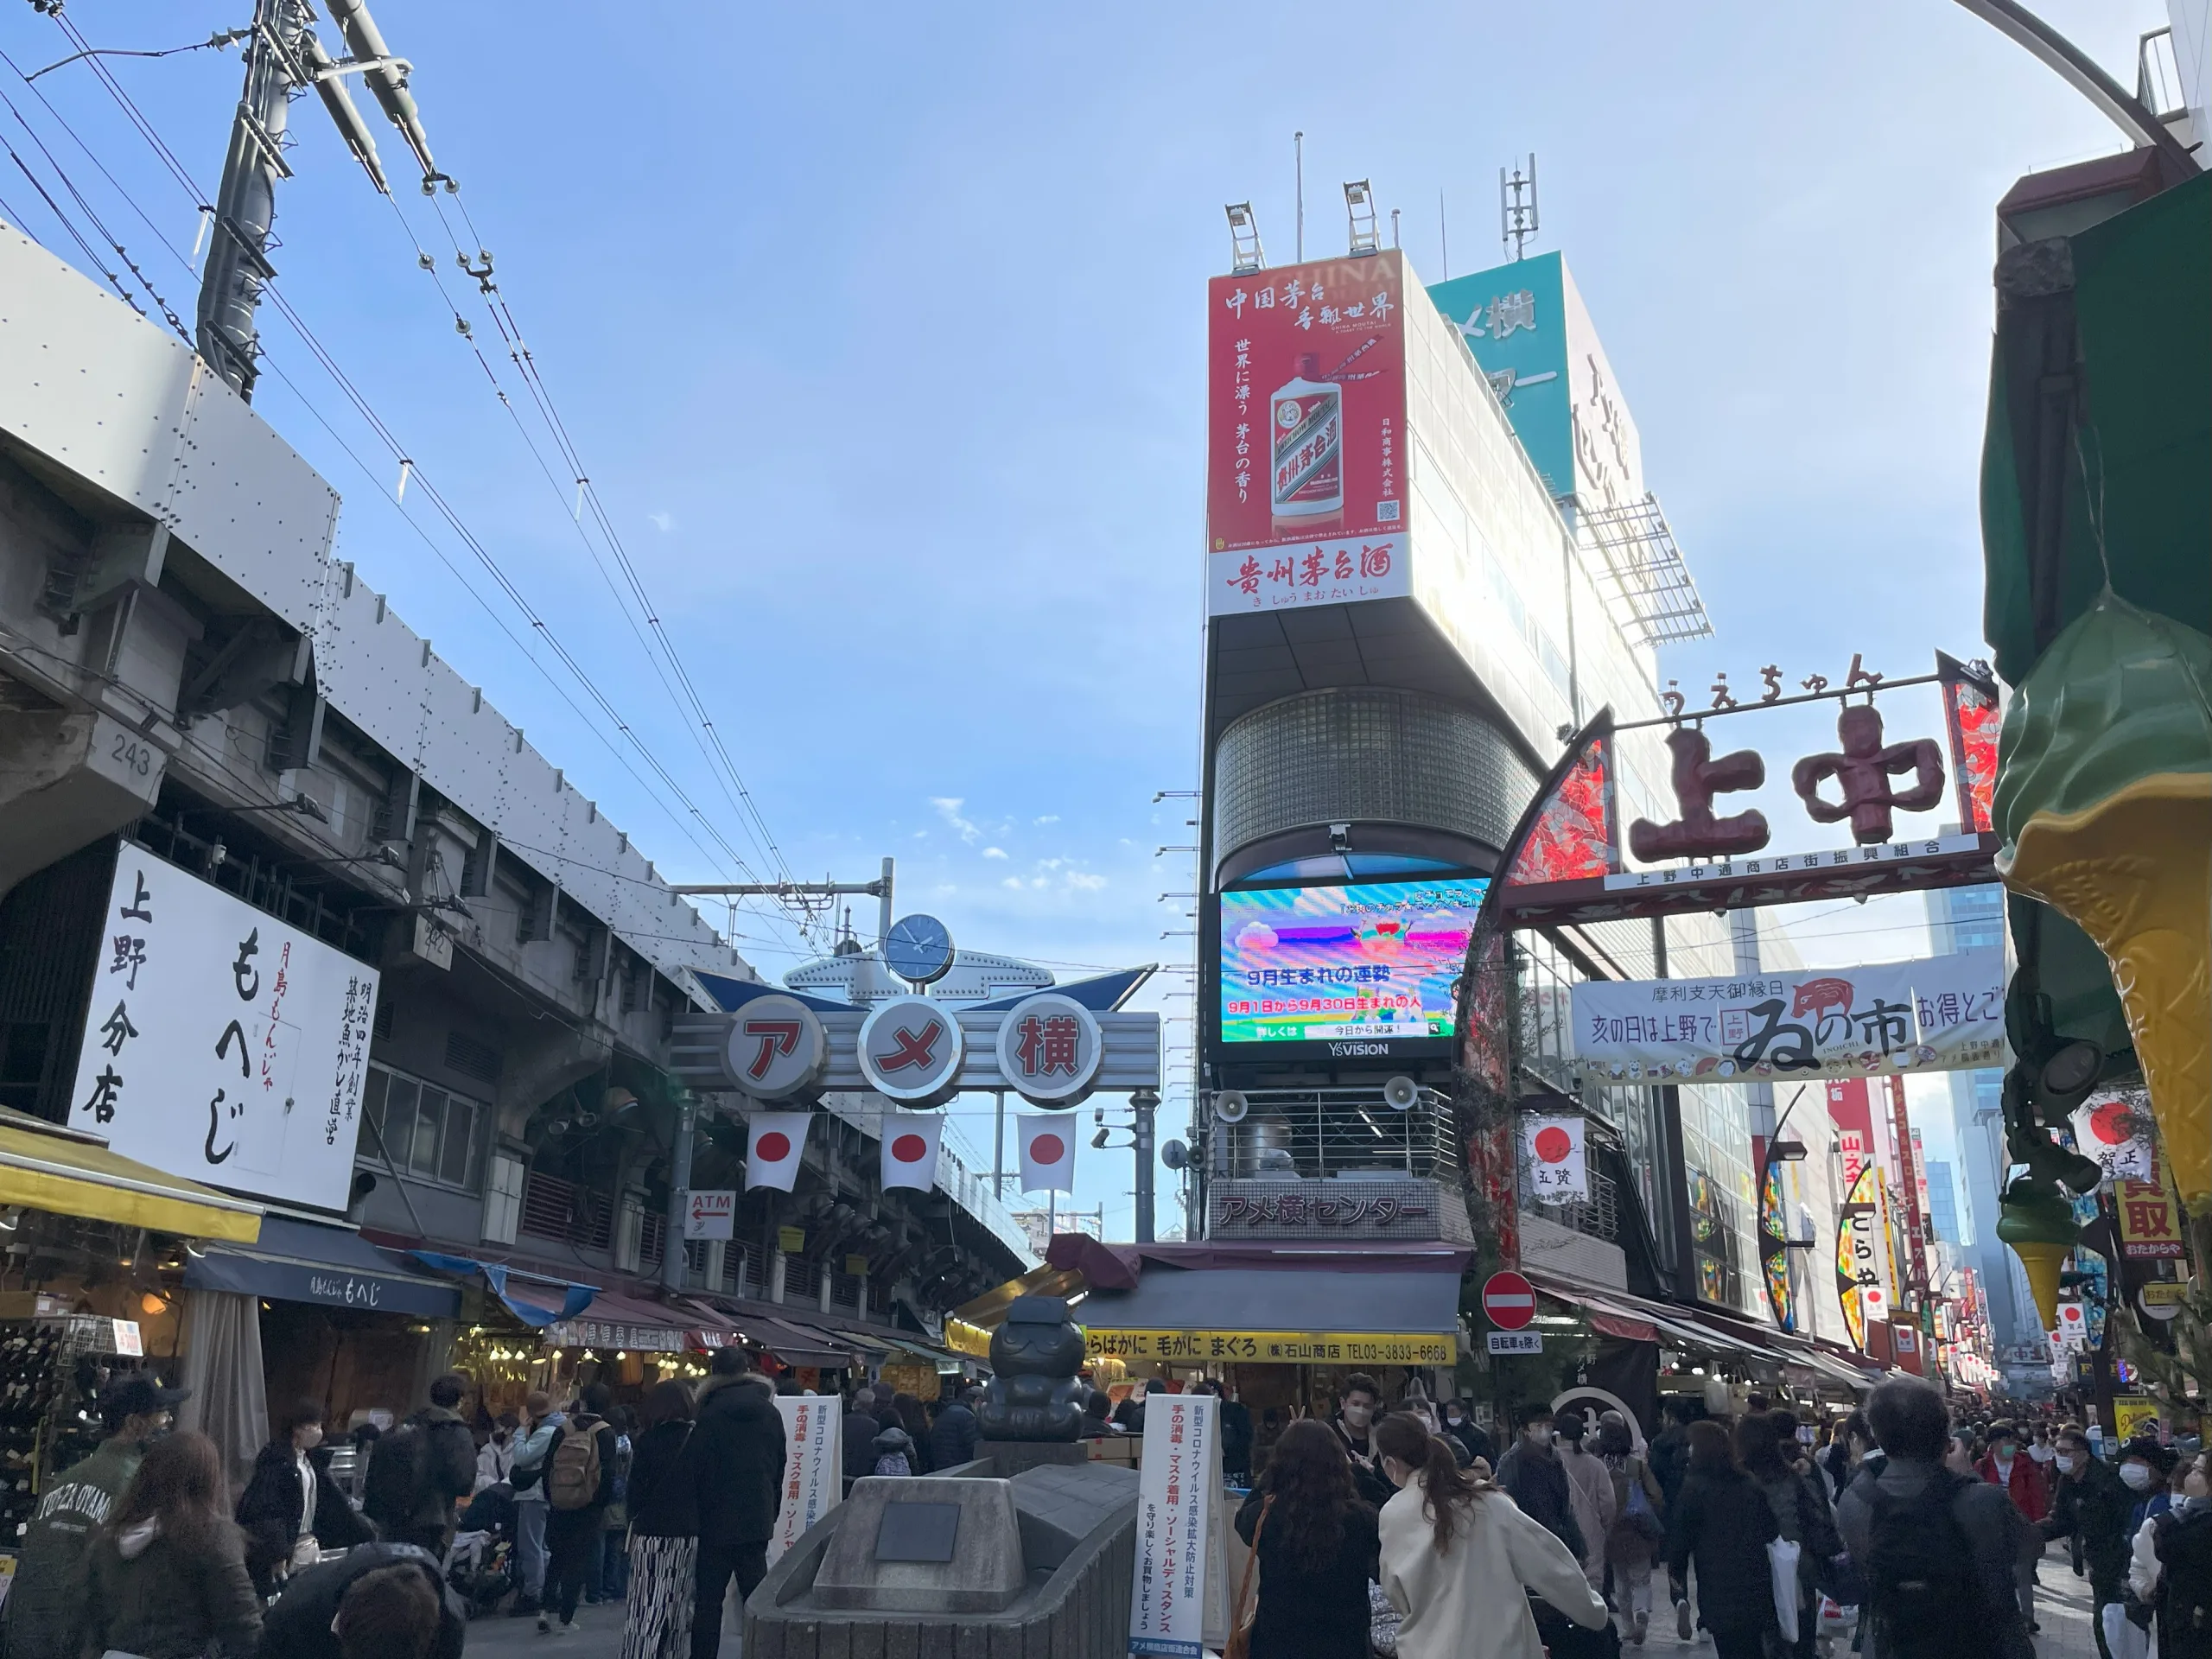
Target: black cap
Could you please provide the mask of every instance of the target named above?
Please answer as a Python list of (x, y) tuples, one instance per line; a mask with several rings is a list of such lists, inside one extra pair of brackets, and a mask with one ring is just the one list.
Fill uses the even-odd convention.
[(164, 1388), (150, 1373), (129, 1372), (112, 1378), (102, 1394), (99, 1408), (103, 1421), (111, 1429), (118, 1428), (127, 1418), (172, 1409), (192, 1395), (189, 1389)]
[(2142, 1460), (2164, 1474), (2170, 1474), (2178, 1459), (2176, 1455), (2155, 1440), (2146, 1437), (2138, 1437), (2126, 1442), (2120, 1451), (2119, 1460), (2125, 1461), (2132, 1459)]

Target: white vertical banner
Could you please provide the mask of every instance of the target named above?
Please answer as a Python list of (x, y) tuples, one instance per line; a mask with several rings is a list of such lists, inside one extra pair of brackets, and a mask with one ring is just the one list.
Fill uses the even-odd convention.
[(1078, 1115), (1069, 1112), (1052, 1114), (1021, 1114), (1016, 1117), (1020, 1169), (1020, 1190), (1025, 1192), (1048, 1191), (1072, 1192)]
[(1128, 1649), (1131, 1655), (1165, 1656), (1169, 1659), (1200, 1659), (1205, 1644), (1211, 1592), (1223, 1566), (1216, 1522), (1223, 1501), (1217, 1402), (1208, 1395), (1147, 1393)]
[(746, 1187), (748, 1191), (764, 1187), (792, 1192), (803, 1158), (808, 1131), (813, 1115), (810, 1112), (760, 1112), (751, 1115)]
[(944, 1118), (939, 1115), (927, 1112), (906, 1113), (886, 1110), (880, 1128), (880, 1181), (884, 1189), (906, 1188), (928, 1192), (934, 1187)]
[(784, 1425), (785, 1456), (778, 1517), (766, 1551), (771, 1566), (826, 1514), (842, 1501), (842, 1402), (836, 1395), (823, 1396), (779, 1396), (774, 1401)]
[(1586, 1151), (1586, 1120), (1580, 1116), (1527, 1116), (1521, 1119), (1522, 1163), (1528, 1171), (1535, 1197), (1539, 1203), (1587, 1202), (1589, 1198)]

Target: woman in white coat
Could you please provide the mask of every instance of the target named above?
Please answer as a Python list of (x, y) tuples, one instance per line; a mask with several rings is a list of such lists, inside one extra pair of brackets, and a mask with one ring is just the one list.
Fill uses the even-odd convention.
[(1386, 1417), (1372, 1432), (1382, 1470), (1399, 1490), (1380, 1511), (1380, 1585), (1402, 1617), (1397, 1639), (1398, 1659), (1542, 1659), (1544, 1646), (1526, 1592), (1531, 1592), (1578, 1624), (1596, 1630), (1608, 1623), (1608, 1609), (1565, 1545), (1497, 1489), (1461, 1470), (1450, 1447), (1408, 1413)]

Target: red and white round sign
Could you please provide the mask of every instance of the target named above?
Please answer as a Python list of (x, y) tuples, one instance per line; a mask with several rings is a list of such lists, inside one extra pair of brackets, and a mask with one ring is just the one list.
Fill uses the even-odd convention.
[(1533, 1286), (1524, 1276), (1510, 1269), (1494, 1273), (1484, 1283), (1481, 1298), (1483, 1309), (1493, 1325), (1500, 1331), (1518, 1331), (1529, 1325), (1536, 1315), (1535, 1294)]
[(1040, 1104), (1074, 1104), (1089, 1095), (1103, 1061), (1103, 1037), (1096, 1014), (1072, 998), (1058, 993), (1043, 993), (1023, 999), (1006, 1014), (995, 1045), (1001, 1076), (1024, 1098)]
[(828, 1043), (818, 1015), (804, 1003), (787, 995), (773, 994), (756, 997), (741, 1005), (734, 1014), (722, 1058), (724, 1073), (732, 1086), (756, 1100), (778, 1101), (810, 1092), (818, 1083), (828, 1062)]
[(957, 1080), (964, 1056), (963, 1035), (956, 1011), (946, 1004), (919, 996), (906, 996), (879, 1004), (862, 1024), (857, 1042), (857, 1056), (861, 1071), (873, 1090), (909, 1108), (941, 1104), (957, 1092)]

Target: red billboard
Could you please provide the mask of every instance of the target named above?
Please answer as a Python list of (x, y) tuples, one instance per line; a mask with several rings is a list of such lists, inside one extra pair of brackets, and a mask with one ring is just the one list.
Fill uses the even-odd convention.
[(1403, 258), (1391, 251), (1215, 278), (1209, 283), (1208, 531), (1209, 615), (1383, 598), (1410, 593), (1406, 536), (1407, 418)]

